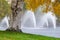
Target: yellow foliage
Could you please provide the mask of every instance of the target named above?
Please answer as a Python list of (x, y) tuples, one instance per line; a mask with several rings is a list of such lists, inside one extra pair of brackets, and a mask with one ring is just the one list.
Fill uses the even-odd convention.
[[(30, 10), (35, 11), (36, 8), (41, 5), (46, 3), (47, 8), (46, 9), (45, 11), (48, 11), (49, 6), (48, 8), (49, 4), (50, 6), (51, 0), (24, 0), (24, 1), (26, 5), (26, 9)], [(56, 16), (60, 16), (60, 3), (58, 1), (51, 4), (54, 4), (52, 6), (54, 11), (56, 15)]]
[(57, 16), (60, 16), (60, 3), (56, 2), (55, 3), (53, 7), (54, 11)]
[(31, 10), (32, 8), (33, 12), (38, 6), (43, 4), (45, 0), (26, 0), (24, 1), (26, 4), (26, 9)]

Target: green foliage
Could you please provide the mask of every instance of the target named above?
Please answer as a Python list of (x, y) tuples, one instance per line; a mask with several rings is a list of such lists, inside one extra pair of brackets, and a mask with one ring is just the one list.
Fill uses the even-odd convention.
[(11, 9), (10, 6), (7, 1), (3, 0), (0, 0), (0, 19), (4, 17), (5, 15), (9, 15), (11, 13)]

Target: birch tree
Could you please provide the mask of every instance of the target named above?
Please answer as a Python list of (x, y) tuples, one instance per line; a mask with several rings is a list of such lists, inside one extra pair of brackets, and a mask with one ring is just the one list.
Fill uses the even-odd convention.
[(10, 19), (10, 25), (11, 29), (16, 30), (20, 30), (21, 24), (21, 17), (23, 14), (23, 0), (12, 0), (11, 4), (11, 8), (12, 12), (10, 16), (11, 21)]

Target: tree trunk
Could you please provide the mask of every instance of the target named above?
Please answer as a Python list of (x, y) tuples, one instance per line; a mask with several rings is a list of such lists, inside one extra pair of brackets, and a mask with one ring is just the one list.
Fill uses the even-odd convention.
[(21, 17), (23, 14), (23, 0), (12, 0), (11, 6), (12, 12), (11, 16), (10, 17), (11, 21), (10, 19), (10, 26), (12, 30), (16, 30), (19, 31), (21, 26)]

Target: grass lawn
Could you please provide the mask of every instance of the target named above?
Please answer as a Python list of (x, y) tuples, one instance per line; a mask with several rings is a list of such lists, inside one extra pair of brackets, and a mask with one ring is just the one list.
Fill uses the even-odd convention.
[(0, 31), (0, 40), (60, 40), (60, 38), (47, 37), (46, 36), (36, 35), (29, 34), (17, 32), (9, 31)]

